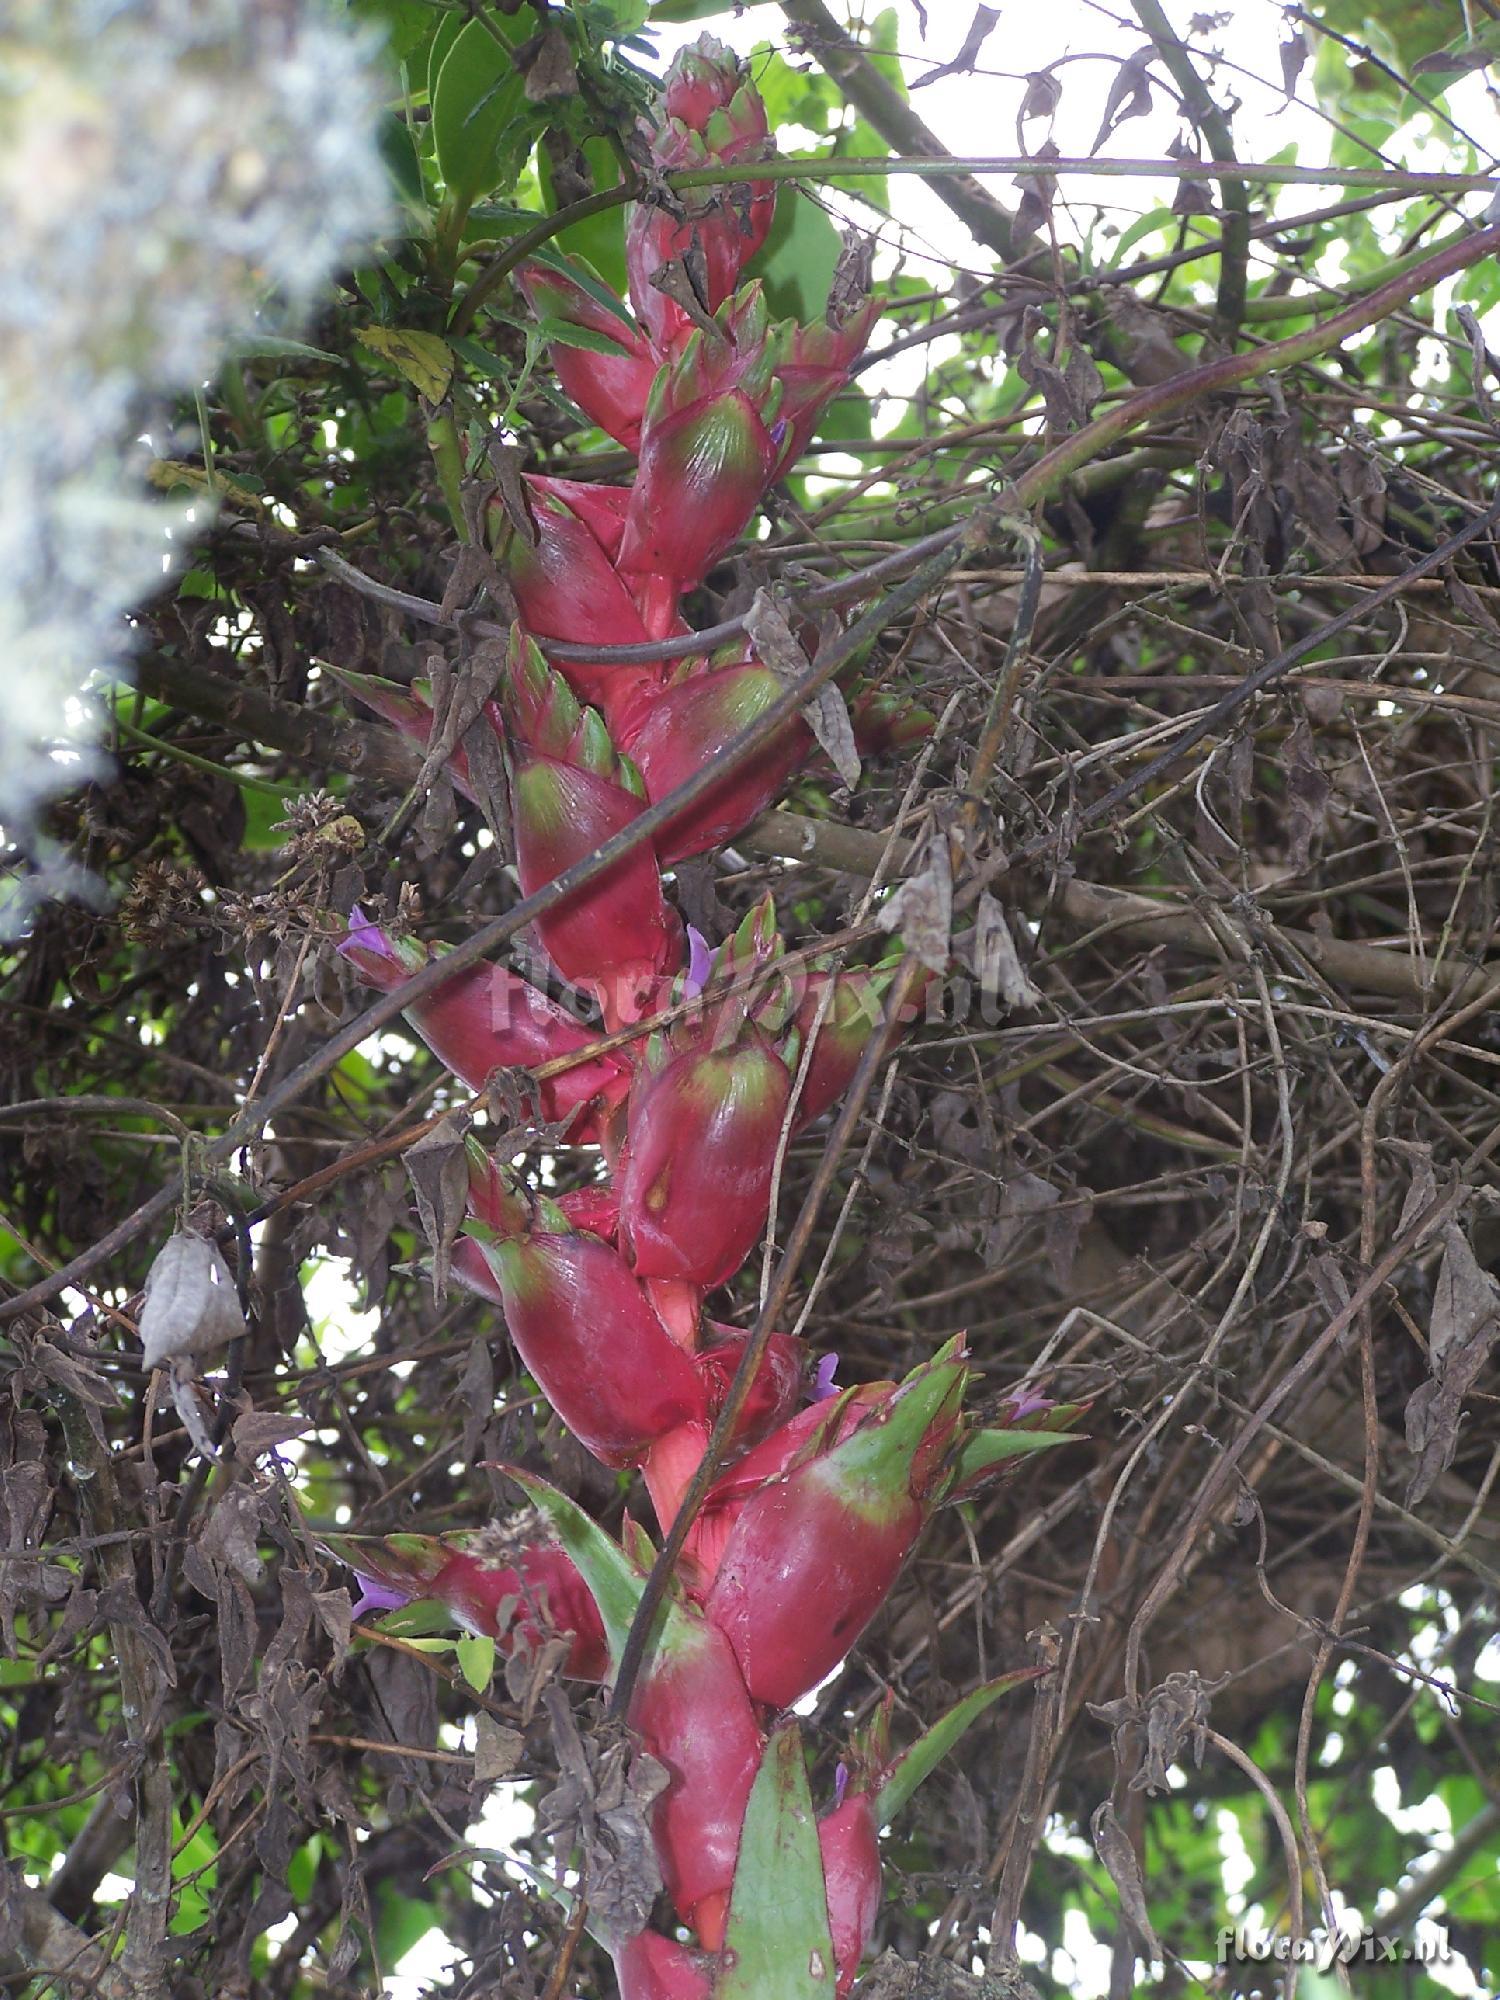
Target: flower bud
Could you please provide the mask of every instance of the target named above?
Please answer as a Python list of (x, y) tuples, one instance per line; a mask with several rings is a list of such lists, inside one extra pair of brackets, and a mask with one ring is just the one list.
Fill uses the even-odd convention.
[(852, 1794), (819, 1822), (818, 1832), (836, 1970), (836, 2000), (845, 2000), (874, 1931), (880, 1901), (881, 1871), (877, 1830), (870, 1800), (864, 1793)]
[(579, 279), (548, 265), (528, 261), (517, 268), (514, 278), (538, 320), (581, 333), (579, 343), (553, 338), (548, 358), (563, 388), (590, 420), (632, 452), (638, 448), (642, 413), (658, 363), (639, 328), (595, 297)]
[(779, 392), (766, 360), (753, 375), (727, 341), (695, 331), (679, 356), (659, 372), (644, 417), (637, 475), (633, 486), (618, 560), (622, 575), (670, 585), (676, 596), (696, 585), (743, 532), (780, 465), (785, 434), (774, 426)]
[[(956, 1356), (924, 1363), (842, 1442), (794, 1461), (746, 1500), (728, 1540), (705, 1606), (731, 1641), (754, 1699), (787, 1708), (835, 1668), (879, 1609), (924, 1523), (956, 1433), (967, 1370)], [(836, 1404), (826, 1420), (832, 1427), (841, 1420)]]
[[(640, 772), (650, 801), (657, 803), (698, 772), (725, 745), (760, 716), (785, 690), (775, 674), (754, 660), (747, 660), (724, 668), (692, 672), (660, 690), (620, 739)], [(815, 739), (799, 717), (788, 721), (765, 746), (724, 776), (704, 796), (675, 816), (657, 836), (657, 850), (663, 867), (730, 842), (779, 797), (788, 780), (812, 752)]]
[(711, 1984), (696, 1955), (684, 1946), (655, 1932), (645, 1931), (617, 1946), (613, 1956), (620, 2000), (710, 2000)]
[(465, 1631), (494, 1639), (503, 1656), (534, 1650), (553, 1635), (569, 1635), (572, 1644), (561, 1669), (569, 1677), (596, 1682), (605, 1678), (609, 1663), (603, 1625), (592, 1595), (568, 1554), (529, 1511), (511, 1522), (447, 1536), (400, 1534), (384, 1537), (325, 1537), (325, 1547), (354, 1569), (367, 1595), (387, 1607), (422, 1597), (442, 1604)]
[[(595, 710), (581, 708), (568, 685), (517, 627), (514, 631), (501, 694), (508, 732), (517, 866), (523, 893), (531, 896), (630, 824), (645, 807), (644, 787), (631, 762), (616, 753), (603, 720)], [(649, 843), (642, 843), (594, 881), (536, 919), (536, 930), (549, 957), (564, 977), (600, 998), (610, 1024), (634, 1019), (658, 980), (681, 956), (680, 928), (663, 899), (657, 861)]]
[[(733, 292), (744, 264), (762, 246), (775, 215), (776, 183), (753, 181), (690, 190), (671, 198), (671, 206), (636, 203), (627, 217), (626, 257), (631, 303), (657, 351), (665, 352), (691, 325), (686, 312), (652, 281), (670, 260), (686, 259), (711, 313)], [(754, 161), (774, 154), (764, 105), (739, 58), (715, 38), (705, 35), (674, 58), (663, 85), (663, 117), (651, 135), (652, 161), (660, 172)]]
[(612, 1467), (638, 1463), (658, 1438), (705, 1413), (707, 1395), (693, 1361), (671, 1338), (617, 1250), (595, 1236), (568, 1229), (566, 1218), (554, 1204), (538, 1204), (523, 1228), (469, 1225), (501, 1294), (507, 1327), (522, 1360), (566, 1425), (593, 1455)]
[[(497, 500), (488, 516), (490, 541), (511, 582), (523, 624), (539, 636), (591, 645), (637, 643), (668, 633), (649, 631), (627, 584), (615, 567), (628, 491), (530, 475), (525, 480), (535, 541), (528, 545)], [(644, 714), (665, 676), (661, 664), (599, 667), (564, 660), (559, 667), (578, 698), (600, 710), (612, 733)]]
[(666, 1764), (671, 1782), (654, 1807), (653, 1828), (665, 1883), (680, 1917), (696, 1930), (705, 1949), (719, 1948), (747, 1798), (761, 1760), (764, 1741), (734, 1655), (720, 1632), (692, 1607), (679, 1606), (632, 1699), (629, 1719), (646, 1750)]
[[(532, 1069), (589, 1046), (597, 1037), (560, 1006), (505, 967), (482, 962), (462, 969), (406, 1010), (404, 1016), (443, 1065), (477, 1092), (498, 1069)], [(629, 1084), (628, 1066), (611, 1054), (587, 1058), (537, 1085), (541, 1117), (556, 1122), (578, 1113), (569, 1135), (580, 1144), (596, 1136), (596, 1111), (622, 1099)], [(365, 983), (382, 992), (392, 991), (430, 961), (430, 949), (414, 940), (394, 940), (382, 929), (364, 919), (357, 907), (350, 915), (348, 937), (337, 946)]]
[(703, 1045), (665, 1056), (660, 1068), (638, 1070), (629, 1102), (627, 1146), (620, 1177), (621, 1231), (639, 1275), (685, 1279), (707, 1288), (721, 1284), (738, 1269), (764, 1227), (778, 1142), (792, 1081), (784, 1063), (757, 1029), (746, 1028), (736, 1046), (718, 1049)]

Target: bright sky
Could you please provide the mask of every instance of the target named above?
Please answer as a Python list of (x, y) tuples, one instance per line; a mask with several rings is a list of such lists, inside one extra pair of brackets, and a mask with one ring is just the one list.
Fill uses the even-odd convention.
[[(1049, 135), (1066, 156), (1089, 153), (1119, 64), (1145, 41), (1132, 16), (1091, 0), (1049, 0), (1046, 6), (1002, 0), (1002, 19), (982, 49), (974, 74), (944, 78), (914, 94), (913, 104), (954, 154), (995, 154), (1034, 150), (1049, 133), (1042, 120), (1027, 124), (1025, 148), (1017, 140), (1017, 119), (1028, 73), (1056, 64), (1064, 91)], [(1245, 159), (1270, 160), (1295, 143), (1300, 164), (1327, 163), (1330, 129), (1309, 105), (1306, 77), (1298, 101), (1288, 102), (1280, 85), (1280, 45), (1289, 30), (1275, 0), (1223, 0), (1220, 23), (1204, 41), (1225, 56), (1213, 86), (1221, 103), (1231, 94), (1241, 100), (1234, 126), (1238, 150)], [(898, 175), (889, 185), (908, 260), (927, 258), (940, 285), (953, 266), (976, 261), (968, 234), (924, 183)], [(917, 0), (895, 0), (899, 46), (911, 82), (958, 53), (973, 15), (971, 0), (926, 0), (926, 34)], [(1137, 216), (1171, 204), (1173, 181), (1088, 178), (1068, 182), (1076, 235), (1093, 226), (1096, 205), (1122, 230)], [(745, 54), (768, 40), (786, 50), (783, 19), (775, 5), (752, 4), (740, 14), (656, 32), (664, 60), (705, 28)], [(1084, 2000), (1108, 1991), (1109, 1953), (1076, 1911), (1050, 1970)], [(455, 1954), (450, 1941), (436, 1929), (412, 1949), (385, 1982), (388, 2000), (422, 2000), (440, 1986)], [(1104, 143), (1105, 156), (1163, 158), (1182, 127), (1169, 99), (1160, 91), (1151, 114), (1128, 121)], [(476, 1847), (505, 1848), (525, 1829), (529, 1816), (512, 1786), (500, 1785), (469, 1834)], [(1235, 1883), (1249, 1880), (1248, 1857), (1234, 1813), (1221, 1810), (1216, 1820), (1224, 1863), (1227, 1914), (1254, 1923), (1269, 1914), (1248, 1908)], [(1483, 154), (1500, 145), (1500, 132), (1481, 76), (1474, 76), (1449, 92), (1455, 117)], [(1423, 113), (1398, 135), (1396, 155), (1411, 168), (1453, 168), (1453, 135), (1435, 133)], [(1443, 1808), (1402, 1812), (1393, 1774), (1380, 1802), (1396, 1825), (1428, 1836), (1435, 1852), (1452, 1843)], [(1300, 186), (1279, 191), (1275, 212), (1294, 215), (1339, 198), (1337, 191)], [(1461, 1996), (1478, 1992), (1471, 1972), (1459, 1961), (1430, 1973), (1435, 1984)], [(811, 134), (779, 133), (783, 151), (809, 149)], [(989, 183), (1008, 205), (1018, 198), (1012, 183)], [(1194, 9), (1173, 0), (1172, 18), (1183, 27)], [(1042, 1940), (1022, 1936), (1036, 1958), (1043, 1956)], [(1049, 1839), (1065, 1850), (1069, 1838), (1058, 1830)], [(870, 222), (854, 205), (852, 219)], [(927, 363), (915, 360), (916, 381)]]

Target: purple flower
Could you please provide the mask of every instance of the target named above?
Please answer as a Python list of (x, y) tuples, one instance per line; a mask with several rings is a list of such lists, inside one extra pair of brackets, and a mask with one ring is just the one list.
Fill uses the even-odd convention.
[(847, 1763), (841, 1760), (836, 1763), (834, 1778), (834, 1796), (835, 1810), (842, 1806), (848, 1785), (850, 1773)]
[(367, 1575), (354, 1570), (354, 1579), (360, 1590), (360, 1595), (351, 1607), (351, 1619), (358, 1619), (370, 1613), (402, 1608), (413, 1601), (412, 1593), (390, 1587)]
[(1055, 1407), (1053, 1399), (1032, 1392), (1020, 1391), (1014, 1393), (1006, 1399), (1010, 1405), (1009, 1422), (1015, 1424), (1034, 1414), (1042, 1413)]
[(820, 1358), (815, 1371), (814, 1382), (810, 1400), (815, 1403), (831, 1398), (840, 1393), (834, 1378), (841, 1358), (835, 1353), (828, 1353)]
[(687, 925), (687, 934), (689, 949), (689, 962), (684, 983), (684, 998), (696, 999), (704, 990), (712, 968), (712, 953), (705, 937), (693, 925)]
[(366, 916), (356, 904), (349, 913), (347, 937), (337, 947), (342, 953), (354, 949), (363, 950), (381, 958), (394, 959), (396, 955), (380, 926)]

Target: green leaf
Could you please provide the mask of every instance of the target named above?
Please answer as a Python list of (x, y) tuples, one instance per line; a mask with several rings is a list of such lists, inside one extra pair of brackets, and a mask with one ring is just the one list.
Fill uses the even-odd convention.
[(359, 330), (357, 336), (361, 344), (390, 364), (430, 402), (437, 403), (446, 395), (452, 373), (453, 357), (446, 341), (435, 335), (419, 331), (371, 326)]
[(403, 1894), (387, 1880), (380, 1884), (377, 1896), (378, 1915), (374, 1930), (374, 1941), (380, 1964), (387, 1967), (395, 1965), (438, 1924), (438, 1910), (432, 1901), (421, 1901)]
[(549, 342), (615, 357), (629, 357), (623, 345), (609, 336), (588, 327), (548, 317), (538, 322), (538, 329), (543, 339)]
[(445, 56), (432, 94), (431, 119), (439, 169), (449, 190), (464, 204), (491, 191), (510, 176), (512, 155), (519, 165), (518, 135), (527, 111), (524, 83), (508, 45), (490, 32), (486, 22), (508, 31), (489, 15), (485, 22), (471, 21), (459, 32)]
[(351, 15), (357, 20), (378, 24), (384, 30), (386, 53), (397, 62), (409, 61), (415, 57), (432, 34), (440, 18), (425, 0), (346, 0)]
[(484, 378), (510, 382), (514, 373), (512, 367), (501, 358), (477, 342), (465, 336), (450, 336), (447, 344), (474, 372)]
[[(624, 293), (628, 286), (625, 259), (625, 208), (623, 204), (569, 225), (557, 235), (550, 247), (564, 259), (583, 259), (597, 271), (615, 292)], [(581, 148), (594, 192), (601, 192), (618, 184), (620, 167), (607, 141), (591, 137)], [(538, 176), (546, 207), (554, 210), (563, 205), (555, 191), (550, 157), (544, 147), (537, 154)], [(618, 312), (620, 301), (609, 294), (609, 301)]]
[(715, 1992), (724, 2000), (833, 2000), (835, 1969), (817, 1828), (798, 1729), (792, 1725), (770, 1737), (746, 1808), (726, 1930), (725, 1968)]
[(967, 1438), (958, 1456), (955, 1483), (960, 1486), (1009, 1459), (1079, 1440), (1076, 1434), (1060, 1431), (1009, 1429), (979, 1429)]
[(896, 1760), (873, 1795), (877, 1826), (883, 1829), (899, 1814), (919, 1786), (983, 1711), (1007, 1692), (1038, 1677), (1038, 1669), (1022, 1669), (984, 1684), (953, 1706)]
[(769, 4), (769, 0), (656, 0), (649, 13), (652, 23), (673, 24), (687, 24), (723, 15), (732, 11), (737, 14), (746, 8)]
[(304, 359), (342, 365), (342, 358), (331, 352), (294, 339), (266, 334), (259, 334), (244, 337), (234, 342), (229, 349), (229, 359)]
[(759, 268), (773, 315), (809, 322), (821, 316), (842, 247), (839, 233), (826, 213), (798, 189), (784, 187)]
[(458, 1664), (464, 1678), (475, 1691), (482, 1694), (488, 1689), (493, 1677), (496, 1654), (495, 1638), (484, 1635), (464, 1635), (457, 1640), (455, 1647)]

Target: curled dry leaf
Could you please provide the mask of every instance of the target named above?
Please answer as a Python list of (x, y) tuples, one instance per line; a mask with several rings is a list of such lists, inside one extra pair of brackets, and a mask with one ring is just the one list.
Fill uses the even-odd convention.
[(1122, 1908), (1128, 1923), (1153, 1959), (1161, 1959), (1161, 1948), (1151, 1923), (1145, 1900), (1144, 1884), (1137, 1856), (1111, 1802), (1106, 1799), (1095, 1810), (1089, 1823), (1093, 1844), (1120, 1897)]
[[(793, 685), (808, 673), (811, 662), (781, 610), (767, 591), (758, 590), (746, 615), (746, 630), (760, 658), (786, 685)], [(829, 682), (803, 707), (803, 717), (844, 784), (852, 790), (859, 782), (861, 767), (847, 706), (840, 690)]]
[(215, 1352), (247, 1330), (232, 1275), (216, 1246), (200, 1236), (180, 1231), (170, 1237), (153, 1262), (147, 1278), (139, 1326), (145, 1367), (158, 1368), (174, 1361)]
[(886, 932), (900, 932), (906, 947), (922, 964), (940, 975), (946, 971), (949, 959), (952, 917), (953, 884), (947, 839), (942, 833), (933, 833), (927, 843), (925, 868), (902, 884), (877, 914), (876, 920)]
[(1449, 1225), (1437, 1281), (1429, 1333), (1430, 1380), (1420, 1385), (1408, 1401), (1405, 1415), (1406, 1443), (1418, 1460), (1405, 1499), (1409, 1508), (1418, 1504), (1452, 1461), (1456, 1449), (1463, 1401), (1484, 1367), (1500, 1329), (1500, 1284), (1479, 1264), (1464, 1232), (1455, 1224)]
[(1008, 1009), (1035, 1009), (1043, 998), (1021, 964), (1007, 915), (996, 899), (986, 891), (981, 894), (976, 917), (973, 951), (975, 969), (984, 991), (995, 994)]

